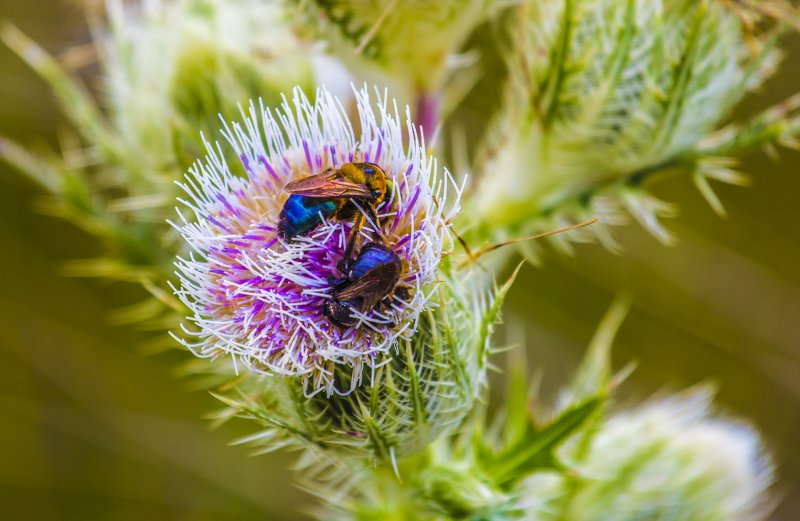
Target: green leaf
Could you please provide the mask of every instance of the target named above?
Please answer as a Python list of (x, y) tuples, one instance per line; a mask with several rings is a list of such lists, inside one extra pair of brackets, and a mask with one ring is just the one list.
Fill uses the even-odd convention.
[(618, 295), (603, 318), (592, 340), (585, 356), (576, 374), (571, 387), (576, 399), (584, 399), (606, 391), (611, 377), (611, 361), (610, 352), (616, 335), (630, 308), (632, 298), (628, 295)]
[(487, 348), (489, 344), (494, 325), (499, 321), (502, 305), (508, 292), (511, 288), (518, 274), (525, 262), (523, 260), (516, 268), (512, 274), (502, 286), (495, 289), (494, 299), (491, 306), (483, 315), (480, 324), (478, 345), (482, 348), (481, 359), (487, 354)]
[(580, 430), (601, 406), (605, 400), (605, 395), (600, 395), (587, 400), (566, 410), (557, 418), (543, 429), (537, 430), (531, 425), (527, 432), (515, 443), (511, 444), (495, 455), (493, 460), (486, 465), (485, 473), (499, 486), (507, 487), (517, 480), (539, 469), (558, 469), (563, 468), (554, 452), (560, 445)]
[(508, 386), (502, 430), (504, 442), (510, 442), (524, 435), (529, 427), (528, 405), (529, 395), (529, 384), (527, 374), (527, 365), (524, 358), (524, 351), (515, 349), (508, 357)]

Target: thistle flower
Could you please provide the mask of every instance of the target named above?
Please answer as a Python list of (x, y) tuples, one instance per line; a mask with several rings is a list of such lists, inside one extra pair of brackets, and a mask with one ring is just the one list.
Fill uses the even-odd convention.
[(237, 114), (237, 105), (258, 96), (271, 105), (279, 102), (281, 93), (296, 85), (311, 86), (313, 76), (309, 49), (291, 32), (282, 2), (271, 0), (180, 0), (172, 2), (156, 0), (139, 5), (125, 5), (119, 0), (109, 0), (106, 5), (108, 25), (95, 28), (96, 38), (103, 59), (108, 103), (113, 119), (126, 145), (138, 157), (152, 159), (151, 164), (141, 170), (164, 174), (163, 178), (172, 179), (174, 164), (187, 167), (186, 159), (203, 152), (197, 129), (217, 128), (219, 113), (231, 118)]
[[(243, 122), (225, 125), (226, 148), (209, 145), (207, 159), (194, 165), (182, 186), (189, 196), (185, 203), (194, 215), (191, 220), (182, 216), (178, 229), (194, 252), (176, 263), (181, 284), (176, 293), (192, 312), (189, 319), (197, 328), (184, 331), (198, 342), (184, 341), (198, 356), (215, 358), (229, 355), (252, 371), (275, 375), (300, 375), (311, 393), (324, 388), (328, 393), (351, 391), (361, 383), (364, 369), (374, 372), (400, 344), (414, 335), (420, 313), (434, 305), (431, 299), (436, 287), (440, 262), (452, 247), (449, 226), (459, 208), (460, 188), (455, 186), (446, 170), (440, 174), (435, 160), (427, 156), (423, 138), (408, 117), (404, 121), (385, 95), (372, 104), (366, 88), (356, 92), (361, 131), (356, 135), (340, 102), (323, 88), (312, 103), (299, 89), (275, 112), (252, 102)], [(361, 233), (361, 243), (385, 243), (402, 261), (403, 267), (395, 297), (372, 310), (352, 311), (359, 322), (353, 327), (337, 327), (322, 310), (330, 299), (334, 280), (343, 278), (336, 265), (342, 259), (352, 222), (330, 218), (306, 235), (285, 241), (277, 234), (278, 216), (288, 195), (283, 189), (286, 183), (355, 162), (376, 163), (392, 181), (391, 198), (377, 208), (380, 224), (370, 221)], [(353, 371), (346, 388), (338, 387), (333, 374), (336, 365), (345, 365)], [(403, 143), (403, 132), (408, 134), (408, 146)]]
[(703, 390), (654, 402), (613, 416), (597, 427), (588, 446), (581, 447), (580, 440), (563, 449), (562, 456), (574, 472), (570, 475), (543, 473), (533, 475), (526, 480), (519, 493), (530, 520), (545, 521), (550, 519), (613, 520), (656, 519), (666, 518), (685, 520), (746, 520), (766, 517), (765, 491), (772, 481), (772, 466), (765, 456), (758, 435), (746, 425), (713, 417), (710, 412), (711, 394)]
[[(645, 0), (546, 0), (526, 2), (521, 9), (521, 23), (510, 28), (516, 47), (509, 62), (510, 76), (506, 101), (482, 159), (483, 171), (490, 173), (480, 180), (477, 212), (484, 219), (516, 232), (571, 217), (598, 214), (605, 223), (621, 222), (624, 209), (660, 238), (669, 238), (656, 217), (670, 213), (668, 207), (644, 193), (640, 184), (652, 174), (673, 167), (693, 167), (698, 160), (697, 145), (718, 126), (740, 99), (772, 73), (778, 60), (775, 30), (759, 35), (760, 48), (754, 53), (740, 19), (724, 1), (675, 0), (656, 2)], [(594, 226), (586, 233), (606, 233), (601, 226)]]

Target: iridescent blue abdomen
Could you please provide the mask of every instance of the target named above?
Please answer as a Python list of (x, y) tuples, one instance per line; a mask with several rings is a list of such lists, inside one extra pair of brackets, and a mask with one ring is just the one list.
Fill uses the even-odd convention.
[(350, 279), (357, 280), (364, 276), (367, 272), (376, 267), (394, 263), (398, 276), (402, 269), (402, 264), (398, 256), (390, 249), (380, 244), (374, 243), (368, 243), (360, 251), (357, 258), (352, 265)]
[(278, 228), (279, 236), (284, 239), (290, 239), (296, 236), (307, 234), (320, 225), (323, 219), (329, 219), (333, 217), (341, 206), (341, 202), (337, 199), (327, 198), (316, 198), (293, 194), (289, 196), (282, 209), (279, 217)]

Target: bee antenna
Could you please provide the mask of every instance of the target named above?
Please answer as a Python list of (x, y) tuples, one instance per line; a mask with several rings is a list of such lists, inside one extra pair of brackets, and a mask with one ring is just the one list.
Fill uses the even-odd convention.
[(471, 261), (478, 261), (465, 239), (460, 235), (453, 229), (451, 227), (451, 232), (456, 238), (459, 243), (463, 248)]
[(482, 248), (476, 252), (472, 252), (461, 237), (455, 234), (459, 241), (464, 247), (469, 258), (462, 266), (462, 267), (472, 262), (476, 262), (476, 260), (486, 254), (509, 245), (530, 241), (570, 231), (585, 227), (598, 222), (600, 218), (594, 217), (586, 221), (573, 225), (560, 228), (534, 235), (510, 240), (498, 243)]
[(464, 238), (459, 235), (455, 230), (451, 228), (451, 231), (457, 240), (464, 249), (469, 259), (463, 264), (460, 266), (462, 267), (470, 263), (474, 263), (479, 267), (485, 272), (487, 272), (486, 268), (478, 262), (478, 258), (473, 252)]

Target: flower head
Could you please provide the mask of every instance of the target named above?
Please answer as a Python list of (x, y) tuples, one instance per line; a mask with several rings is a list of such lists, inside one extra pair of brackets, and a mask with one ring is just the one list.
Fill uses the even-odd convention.
[[(291, 101), (285, 100), (276, 112), (252, 102), (242, 123), (224, 124), (228, 147), (209, 145), (207, 159), (194, 165), (182, 186), (190, 197), (184, 203), (193, 211), (194, 219), (182, 217), (178, 229), (194, 251), (176, 262), (182, 286), (175, 291), (192, 312), (189, 319), (196, 327), (185, 332), (198, 342), (184, 342), (200, 357), (232, 356), (253, 371), (281, 375), (302, 375), (312, 391), (325, 388), (328, 393), (350, 391), (360, 383), (363, 367), (377, 367), (398, 341), (412, 337), (420, 312), (429, 306), (441, 258), (452, 245), (448, 225), (457, 213), (460, 190), (456, 189), (455, 202), (446, 204), (450, 174), (438, 175), (436, 161), (428, 156), (422, 137), (408, 117), (403, 121), (384, 95), (373, 104), (366, 89), (355, 92), (361, 130), (356, 134), (341, 103), (325, 89), (319, 90), (313, 103), (297, 88)], [(367, 217), (356, 250), (373, 241), (393, 251), (402, 264), (399, 280), (384, 299), (372, 308), (352, 309), (355, 326), (343, 327), (327, 317), (324, 307), (332, 300), (335, 285), (350, 275), (339, 270), (355, 217), (320, 216), (319, 225), (307, 233), (286, 240), (278, 234), (279, 215), (289, 196), (284, 189), (287, 183), (360, 161), (377, 165), (390, 180), (390, 196), (376, 208), (379, 223), (370, 217), (364, 198), (352, 204)], [(352, 379), (341, 389), (333, 377), (336, 363), (352, 366)], [(408, 146), (403, 145), (404, 130), (408, 136)]]
[(268, 103), (280, 102), (280, 93), (296, 85), (312, 85), (311, 51), (290, 30), (282, 3), (269, 0), (155, 0), (134, 4), (124, 3), (120, 0), (108, 0), (104, 14), (109, 24), (95, 28), (96, 41), (101, 53), (109, 109), (120, 137), (145, 175), (161, 172), (171, 177), (175, 161), (185, 168), (184, 157), (193, 157), (203, 151), (196, 128), (209, 128), (217, 123), (217, 114), (236, 115), (236, 104), (258, 95)]
[(765, 456), (763, 444), (757, 433), (744, 424), (714, 417), (711, 412), (711, 393), (702, 390), (689, 392), (658, 401), (613, 416), (597, 428), (590, 449), (581, 456), (580, 443), (564, 447), (562, 456), (576, 472), (570, 477), (547, 473), (534, 474), (527, 479), (520, 494), (529, 519), (544, 520), (552, 519), (621, 520), (671, 518), (676, 519), (731, 520), (759, 519), (765, 516), (766, 490), (773, 480), (773, 466)]
[[(509, 26), (515, 47), (509, 61), (508, 93), (496, 120), (498, 129), (487, 140), (483, 170), (494, 175), (482, 177), (478, 190), (482, 194), (474, 213), (484, 220), (490, 215), (496, 228), (510, 228), (521, 234), (532, 224), (541, 226), (542, 215), (554, 216), (553, 220), (599, 214), (605, 224), (621, 222), (629, 213), (661, 239), (669, 238), (657, 219), (670, 213), (666, 205), (647, 196), (640, 186), (652, 174), (675, 166), (691, 165), (698, 146), (728, 115), (745, 94), (759, 85), (773, 72), (778, 58), (773, 31), (760, 37), (765, 44), (754, 54), (740, 20), (722, 2), (689, 0), (651, 2), (647, 0), (540, 0), (526, 2), (518, 23)], [(603, 238), (603, 225), (586, 230)]]

